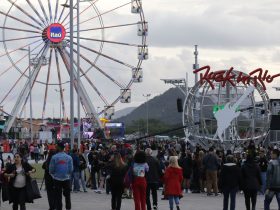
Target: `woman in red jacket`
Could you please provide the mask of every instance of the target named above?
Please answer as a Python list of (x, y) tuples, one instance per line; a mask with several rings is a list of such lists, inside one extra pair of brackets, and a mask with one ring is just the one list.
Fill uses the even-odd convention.
[(165, 196), (167, 196), (169, 200), (169, 202), (170, 210), (173, 210), (174, 203), (172, 202), (175, 201), (176, 206), (177, 210), (180, 210), (179, 203), (179, 197), (183, 195), (182, 194), (181, 184), (183, 180), (183, 171), (181, 167), (179, 167), (178, 162), (178, 157), (176, 156), (171, 156), (169, 159), (169, 165), (165, 172), (164, 176), (165, 192)]

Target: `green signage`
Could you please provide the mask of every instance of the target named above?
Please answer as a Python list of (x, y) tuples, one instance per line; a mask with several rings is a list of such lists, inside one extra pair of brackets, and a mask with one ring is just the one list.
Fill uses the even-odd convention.
[[(224, 110), (225, 105), (214, 105), (213, 107), (213, 111), (214, 115), (217, 111), (221, 110)], [(236, 110), (236, 112), (240, 110), (240, 108), (239, 106)]]

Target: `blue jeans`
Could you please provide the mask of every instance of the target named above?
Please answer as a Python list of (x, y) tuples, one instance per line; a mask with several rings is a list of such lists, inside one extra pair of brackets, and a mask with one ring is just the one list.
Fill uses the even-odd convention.
[(86, 191), (86, 187), (85, 176), (85, 170), (81, 170), (83, 171), (80, 171), (79, 177), (81, 181), (82, 186), (84, 191)]
[(230, 196), (230, 210), (235, 210), (236, 198), (236, 194), (238, 190), (236, 188), (234, 189), (229, 189), (223, 190), (224, 197), (223, 204), (223, 210), (228, 210), (229, 198)]
[(280, 192), (271, 191), (270, 189), (269, 194), (268, 192), (265, 196), (264, 205), (264, 210), (270, 210), (270, 204), (274, 196), (275, 194), (276, 196), (276, 197), (278, 205), (278, 209), (280, 210)]
[(173, 209), (174, 204), (173, 201), (174, 199), (176, 206), (179, 206), (179, 196), (169, 196), (168, 199), (169, 199), (169, 203), (170, 209)]
[(266, 188), (266, 172), (261, 172), (261, 178), (262, 182), (261, 191), (262, 194), (265, 194)]
[(74, 181), (73, 179), (74, 183), (74, 187), (73, 191), (79, 191), (80, 189), (79, 178), (80, 180), (80, 172), (79, 171), (77, 172), (73, 172), (73, 177)]

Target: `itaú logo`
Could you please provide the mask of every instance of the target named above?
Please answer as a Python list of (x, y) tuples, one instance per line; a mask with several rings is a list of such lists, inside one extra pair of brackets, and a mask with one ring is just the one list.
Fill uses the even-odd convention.
[(58, 43), (64, 40), (66, 32), (65, 33), (65, 28), (60, 24), (53, 24), (49, 26), (47, 30), (47, 36), (49, 40), (50, 41), (56, 43)]

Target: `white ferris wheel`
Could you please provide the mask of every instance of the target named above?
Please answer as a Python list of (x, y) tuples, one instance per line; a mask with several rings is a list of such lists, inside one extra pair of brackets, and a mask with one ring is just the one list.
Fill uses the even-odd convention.
[[(33, 108), (37, 118), (45, 119), (51, 116), (54, 108), (62, 108), (62, 116), (65, 120), (68, 115), (68, 103), (70, 67), (70, 17), (69, 0), (2, 0), (0, 14), (0, 45), (0, 64), (0, 82), (1, 86), (0, 97), (0, 105), (9, 117), (5, 125), (5, 132), (9, 131), (16, 119), (21, 117), (31, 93), (36, 100), (33, 100)], [(116, 1), (102, 0), (86, 0), (80, 2), (78, 11), (74, 6), (74, 48), (74, 90), (79, 90), (80, 100), (84, 113), (98, 121), (100, 115), (110, 118), (114, 112), (114, 107), (117, 102), (126, 103), (131, 103), (131, 87), (133, 83), (139, 83), (143, 81), (142, 61), (148, 59), (148, 48), (146, 44), (146, 38), (148, 34), (148, 23), (146, 22), (142, 6), (142, 0), (120, 0)], [(76, 36), (78, 30), (80, 34), (79, 38)], [(76, 54), (80, 55), (78, 60)], [(79, 22), (76, 21), (79, 16)]]

